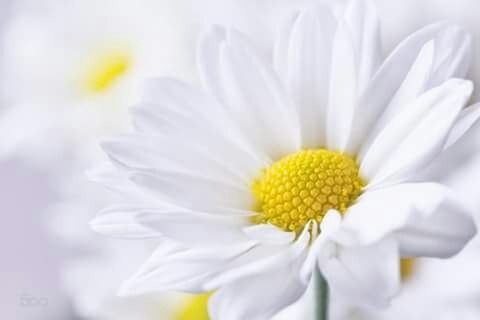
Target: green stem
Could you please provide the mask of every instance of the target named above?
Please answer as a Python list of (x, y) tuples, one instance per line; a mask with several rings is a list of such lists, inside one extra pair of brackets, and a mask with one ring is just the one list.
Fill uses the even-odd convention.
[(315, 320), (328, 320), (329, 294), (329, 290), (328, 285), (326, 281), (318, 269), (317, 268), (313, 276), (314, 276), (315, 285), (314, 289), (315, 301)]

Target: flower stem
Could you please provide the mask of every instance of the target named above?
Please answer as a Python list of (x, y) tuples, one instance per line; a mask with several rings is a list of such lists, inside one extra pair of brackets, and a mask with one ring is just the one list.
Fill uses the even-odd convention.
[(320, 272), (317, 267), (314, 274), (314, 278), (315, 284), (314, 282), (315, 308), (315, 320), (328, 320), (329, 292), (328, 284), (325, 279)]

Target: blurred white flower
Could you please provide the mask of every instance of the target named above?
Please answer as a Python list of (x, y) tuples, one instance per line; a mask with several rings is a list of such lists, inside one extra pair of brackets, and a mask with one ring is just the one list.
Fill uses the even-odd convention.
[(102, 144), (112, 162), (97, 171), (96, 179), (123, 195), (122, 204), (107, 209), (91, 223), (101, 233), (124, 237), (169, 239), (178, 243), (163, 242), (137, 273), (124, 286), (123, 293), (128, 294), (174, 290), (194, 292), (216, 291), (209, 302), (212, 319), (267, 319), (295, 301), (305, 292), (314, 269), (318, 266), (335, 292), (357, 304), (385, 305), (400, 286), (399, 261), (401, 257), (448, 257), (460, 251), (476, 231), (470, 212), (455, 196), (454, 191), (438, 183), (438, 167), (454, 172), (462, 163), (449, 161), (450, 152), (478, 118), (478, 107), (463, 109), (474, 89), (469, 81), (449, 78), (463, 77), (468, 67), (470, 39), (460, 28), (443, 23), (427, 26), (404, 40), (382, 64), (377, 19), (374, 9), (369, 1), (351, 1), (344, 10), (332, 12), (327, 8), (303, 10), (285, 25), (274, 54), (275, 72), (242, 34), (216, 27), (206, 34), (199, 46), (200, 72), (209, 95), (175, 80), (153, 80), (146, 88), (142, 103), (132, 111), (136, 132), (113, 139)]
[(3, 49), (1, 57), (2, 77), (1, 87), (3, 103), (6, 107), (0, 113), (0, 132), (9, 139), (2, 139), (0, 154), (21, 153), (33, 161), (50, 160), (64, 150), (81, 153), (82, 144), (91, 144), (100, 136), (126, 126), (126, 109), (138, 101), (138, 84), (146, 77), (154, 75), (174, 75), (193, 80), (191, 39), (193, 30), (193, 23), (188, 1), (160, 0), (142, 0), (138, 1), (118, 0), (112, 1), (77, 0), (69, 1), (53, 0), (41, 1), (26, 0), (16, 3), (12, 15), (6, 23), (1, 45)]

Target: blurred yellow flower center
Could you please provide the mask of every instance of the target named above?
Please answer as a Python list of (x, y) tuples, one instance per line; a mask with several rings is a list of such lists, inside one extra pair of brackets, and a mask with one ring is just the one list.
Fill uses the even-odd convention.
[(402, 258), (400, 261), (400, 270), (401, 280), (404, 282), (409, 280), (413, 275), (415, 271), (416, 265), (416, 260), (412, 258)]
[(132, 62), (129, 52), (126, 50), (115, 49), (117, 50), (106, 50), (95, 56), (92, 59), (85, 70), (84, 83), (85, 88), (88, 93), (100, 93), (108, 90), (113, 83), (119, 78), (126, 73), (131, 66)]
[(206, 293), (207, 294), (202, 294), (193, 296), (187, 299), (180, 309), (178, 313), (174, 318), (176, 320), (209, 320), (208, 309), (207, 305), (210, 294)]
[(289, 155), (281, 159), (263, 171), (261, 177), (254, 181), (253, 192), (256, 202), (255, 210), (259, 213), (251, 219), (257, 224), (270, 223), (286, 231), (300, 232), (309, 220), (320, 222), (328, 210), (335, 209), (342, 213), (354, 202), (361, 193), (364, 183), (359, 174), (359, 168), (355, 160), (344, 154), (324, 149), (308, 149)]

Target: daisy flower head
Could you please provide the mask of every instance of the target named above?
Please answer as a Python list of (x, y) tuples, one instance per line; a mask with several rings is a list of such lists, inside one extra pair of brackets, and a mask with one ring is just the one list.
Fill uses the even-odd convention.
[(456, 198), (454, 190), (438, 182), (433, 166), (454, 169), (462, 164), (444, 156), (474, 127), (463, 110), (473, 90), (470, 81), (460, 79), (467, 70), (470, 39), (460, 28), (444, 23), (427, 26), (407, 38), (384, 61), (380, 50), (378, 22), (373, 4), (363, 1), (349, 1), (341, 11), (332, 11), (329, 6), (304, 9), (284, 25), (276, 45), (271, 64), (242, 33), (217, 26), (208, 31), (199, 42), (198, 62), (204, 91), (172, 79), (157, 79), (147, 83), (141, 104), (131, 110), (135, 132), (104, 141), (103, 146), (111, 161), (97, 172), (96, 179), (124, 195), (124, 203), (108, 208), (91, 223), (98, 232), (122, 237), (167, 239), (175, 243), (164, 242), (122, 289), (123, 294), (168, 290), (196, 292), (215, 291), (209, 303), (211, 319), (268, 319), (298, 299), (306, 290), (315, 271), (319, 269), (334, 292), (357, 304), (385, 306), (400, 286), (400, 258), (405, 257), (449, 257), (460, 251), (476, 231), (469, 209)]
[(189, 39), (191, 29), (189, 11), (184, 1), (163, 0), (159, 1), (143, 0), (134, 4), (129, 1), (61, 1), (55, 0), (39, 1), (21, 0), (12, 5), (12, 15), (6, 20), (1, 43), (3, 51), (0, 61), (3, 70), (0, 86), (5, 107), (1, 112), (2, 116), (0, 127), (10, 138), (0, 144), (0, 155), (20, 154), (37, 161), (48, 160), (65, 150), (80, 148), (85, 144), (91, 144), (100, 136), (113, 133), (127, 125), (127, 107), (139, 100), (137, 79), (157, 74), (177, 74), (189, 79), (189, 65), (193, 58), (188, 55)]

